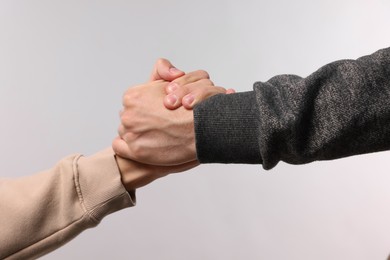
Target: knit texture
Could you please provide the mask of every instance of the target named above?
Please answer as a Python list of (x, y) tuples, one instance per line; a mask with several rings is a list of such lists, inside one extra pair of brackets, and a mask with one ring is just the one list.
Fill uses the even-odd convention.
[[(306, 78), (293, 75), (282, 75), (274, 77), (267, 82), (258, 82), (254, 84), (254, 91), (232, 95), (220, 95), (211, 100), (207, 100), (195, 108), (195, 125), (198, 159), (203, 163), (217, 162), (230, 163), (262, 163), (265, 169), (272, 169), (280, 160), (293, 164), (301, 164), (319, 160), (329, 160), (359, 154), (381, 151), (390, 149), (390, 48), (380, 50), (369, 56), (365, 56), (356, 60), (347, 60), (337, 61), (324, 66)], [(230, 131), (218, 127), (231, 127)], [(245, 108), (241, 113), (234, 110)], [(221, 117), (224, 107), (226, 114)], [(228, 138), (235, 138), (232, 143)], [(216, 152), (215, 147), (218, 147), (218, 156)], [(245, 134), (240, 133), (245, 128)], [(251, 135), (248, 131), (255, 131)]]
[(217, 95), (208, 99), (197, 106), (194, 111), (194, 115), (197, 151), (198, 160), (203, 163), (210, 163), (214, 162), (225, 163), (261, 163), (261, 158), (258, 146), (257, 138), (259, 130), (256, 121), (258, 113), (255, 97), (252, 92), (246, 92), (237, 94), (223, 95)]

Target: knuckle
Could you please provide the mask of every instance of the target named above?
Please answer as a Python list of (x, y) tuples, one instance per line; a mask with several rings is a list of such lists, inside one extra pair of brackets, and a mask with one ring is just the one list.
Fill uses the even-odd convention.
[[(183, 85), (191, 79), (191, 73), (189, 73), (185, 75), (172, 81), (172, 83), (175, 83), (176, 85), (176, 87), (181, 88), (182, 86)], [(167, 88), (169, 85), (168, 83)]]
[(120, 146), (120, 140), (116, 139), (114, 141), (113, 139), (112, 146), (112, 147), (115, 153), (117, 153), (121, 151)]
[(204, 70), (198, 70), (197, 73), (201, 78), (209, 79), (210, 77), (208, 72)]
[(120, 142), (120, 139), (119, 138), (115, 138), (112, 142), (112, 146), (114, 149), (118, 148), (118, 144), (119, 145), (118, 143)]
[(132, 104), (133, 100), (133, 95), (131, 93), (127, 92), (127, 93), (123, 95), (122, 102), (123, 106), (130, 106)]
[(131, 128), (133, 125), (133, 121), (130, 119), (132, 118), (130, 114), (129, 116), (129, 113), (123, 113), (120, 118), (122, 125), (126, 128)]
[(157, 65), (161, 65), (167, 62), (168, 61), (164, 58), (158, 58), (156, 62)]
[(124, 106), (130, 106), (134, 104), (141, 96), (142, 95), (140, 91), (136, 89), (129, 89), (129, 90), (125, 92), (122, 98), (123, 107)]
[(194, 90), (192, 86), (193, 85), (184, 85), (179, 89), (181, 90), (177, 91), (179, 93), (177, 93), (180, 98), (181, 95), (181, 97), (193, 91)]

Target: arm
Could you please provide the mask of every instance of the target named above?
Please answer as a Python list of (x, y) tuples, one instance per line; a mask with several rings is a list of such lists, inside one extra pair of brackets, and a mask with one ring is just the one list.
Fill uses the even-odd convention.
[(106, 216), (119, 210), (135, 205), (135, 189), (144, 186), (157, 179), (172, 173), (187, 170), (196, 166), (197, 161), (174, 167), (159, 167), (146, 165), (126, 160), (116, 156), (111, 148), (89, 157), (78, 155), (70, 156), (62, 160), (53, 168), (34, 175), (17, 179), (0, 179), (0, 221), (1, 225), (0, 234), (0, 258), (15, 258), (19, 259), (36, 258), (54, 250), (72, 239), (85, 230), (96, 226)]
[(64, 244), (86, 229), (96, 226), (106, 215), (135, 204), (135, 191), (128, 193), (122, 184), (120, 175), (113, 152), (107, 149), (107, 151), (88, 157), (77, 155), (70, 156), (62, 160), (53, 168), (32, 176), (16, 179), (0, 179), (0, 221), (1, 225), (0, 234), (0, 258), (35, 258), (47, 253)]
[[(164, 99), (172, 86), (176, 87), (175, 95), (184, 88), (203, 90), (202, 96), (213, 95), (217, 93), (226, 93), (227, 91), (221, 87), (215, 87), (212, 82), (208, 79), (208, 74), (203, 71), (194, 71), (170, 83), (165, 81), (159, 80), (150, 82), (130, 88), (126, 91), (123, 97), (123, 109), (121, 113), (121, 123), (118, 131), (120, 137), (115, 140), (113, 144), (113, 148), (116, 153), (122, 157), (147, 164), (154, 165), (165, 165), (163, 166), (176, 165), (196, 161), (193, 116), (193, 111), (187, 109), (182, 106), (176, 109), (169, 110), (164, 107)], [(176, 96), (172, 104), (172, 109), (181, 102)], [(198, 96), (193, 102), (198, 102), (199, 98)]]
[[(121, 209), (135, 205), (135, 190), (155, 180), (171, 173), (183, 171), (196, 166), (198, 162), (193, 162), (173, 167), (159, 167), (142, 164), (116, 156), (111, 148), (92, 156), (88, 157), (77, 155), (70, 156), (62, 160), (52, 169), (30, 176), (17, 179), (0, 179), (0, 258), (23, 259), (37, 258), (61, 246), (86, 229), (96, 226), (107, 215)], [(172, 80), (185, 74), (175, 68), (167, 60), (161, 59), (156, 63), (151, 76), (151, 80), (163, 79)]]
[(194, 110), (197, 152), (198, 158), (202, 163), (213, 162), (262, 163), (265, 170), (274, 167), (280, 160), (294, 164), (300, 164), (318, 160), (328, 160), (353, 155), (390, 149), (390, 47), (356, 60), (344, 60), (331, 63), (323, 67), (306, 78), (290, 75), (277, 76), (266, 82), (256, 82), (252, 92), (240, 93), (229, 96), (219, 95), (202, 103)]
[[(262, 163), (265, 170), (274, 167), (280, 160), (294, 164), (300, 164), (318, 160), (329, 160), (358, 154), (381, 151), (390, 149), (390, 47), (356, 60), (344, 60), (331, 63), (323, 67), (306, 78), (290, 75), (282, 75), (274, 77), (267, 82), (256, 82), (253, 91), (228, 95), (217, 95), (210, 98), (196, 106), (193, 113), (195, 131), (187, 131), (187, 136), (175, 142), (185, 144), (184, 138), (194, 140), (196, 135), (196, 155), (188, 152), (188, 157), (169, 157), (170, 154), (180, 154), (178, 145), (173, 153), (165, 150), (164, 160), (149, 160), (148, 163), (159, 164), (174, 164), (195, 157), (202, 163)], [(126, 141), (129, 146), (134, 142), (143, 143), (142, 153), (131, 151), (130, 158), (141, 159), (160, 154), (154, 145), (158, 143), (163, 144), (170, 136), (187, 130), (189, 122), (181, 121), (178, 113), (176, 123), (168, 129), (160, 126), (148, 129), (149, 133), (153, 132), (158, 138), (146, 143), (142, 131)], [(188, 89), (184, 94), (180, 89), (169, 94), (177, 94), (179, 99), (195, 90)], [(120, 133), (124, 136), (133, 132), (129, 127)], [(121, 124), (129, 124), (124, 117)]]

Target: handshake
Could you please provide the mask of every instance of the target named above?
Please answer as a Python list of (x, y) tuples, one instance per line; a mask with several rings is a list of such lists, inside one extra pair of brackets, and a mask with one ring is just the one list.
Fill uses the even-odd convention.
[(195, 147), (195, 131), (193, 127), (197, 125), (192, 108), (201, 101), (213, 95), (231, 93), (235, 91), (213, 86), (206, 71), (196, 71), (187, 74), (175, 68), (168, 60), (159, 59), (155, 66), (150, 79), (147, 83), (129, 89), (123, 96), (123, 109), (120, 116), (119, 136), (113, 141), (112, 148), (89, 157), (85, 157), (78, 154), (66, 157), (53, 168), (28, 177), (13, 180), (0, 178), (0, 221), (1, 225), (0, 240), (0, 259), (8, 258), (17, 259), (36, 258), (57, 248), (73, 238), (86, 229), (97, 225), (104, 216), (135, 204), (135, 190), (161, 177), (193, 168), (199, 164)]
[(390, 47), (354, 61), (344, 60), (326, 65), (306, 78), (293, 75), (278, 75), (265, 82), (254, 83), (254, 90), (228, 95), (235, 91), (214, 86), (206, 71), (185, 73), (177, 69), (167, 60), (157, 60), (149, 82), (129, 89), (123, 96), (123, 109), (120, 115), (121, 123), (118, 130), (119, 136), (113, 141), (111, 149), (96, 156), (86, 157), (75, 155), (61, 160), (54, 168), (29, 177), (15, 180), (0, 179), (0, 203), (1, 213), (0, 258), (36, 258), (64, 244), (82, 231), (95, 225), (106, 215), (126, 207), (133, 206), (135, 201), (135, 190), (161, 177), (190, 169), (201, 163), (229, 163), (262, 164), (264, 169), (271, 169), (280, 161), (295, 164), (301, 164), (319, 160), (329, 160), (359, 154), (390, 150), (390, 108), (389, 103), (390, 83)]
[(193, 107), (207, 98), (217, 94), (230, 94), (236, 91), (214, 86), (207, 72), (200, 70), (192, 72), (186, 74), (173, 66), (168, 60), (159, 59), (156, 63), (148, 82), (128, 89), (123, 96), (123, 109), (120, 113), (121, 123), (118, 130), (119, 135), (113, 142), (112, 147), (116, 155), (116, 159), (122, 178), (122, 182), (127, 190), (134, 190), (171, 173), (181, 172), (190, 169), (199, 165), (196, 154)]

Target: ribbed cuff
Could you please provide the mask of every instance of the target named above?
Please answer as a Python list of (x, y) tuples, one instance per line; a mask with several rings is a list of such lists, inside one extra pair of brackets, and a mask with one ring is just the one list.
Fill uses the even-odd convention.
[(78, 193), (81, 200), (86, 209), (95, 220), (99, 222), (104, 216), (127, 207), (135, 206), (135, 192), (128, 193), (121, 182), (121, 176), (114, 157), (114, 152), (110, 149), (107, 150), (88, 157), (80, 157), (77, 164), (78, 170), (78, 178), (79, 188)]
[(257, 120), (258, 110), (255, 99), (254, 92), (252, 91), (226, 95), (224, 94), (214, 96), (197, 105), (194, 109), (194, 120), (197, 154), (198, 160), (202, 163), (234, 163), (257, 164), (262, 163), (258, 142), (258, 125)]

